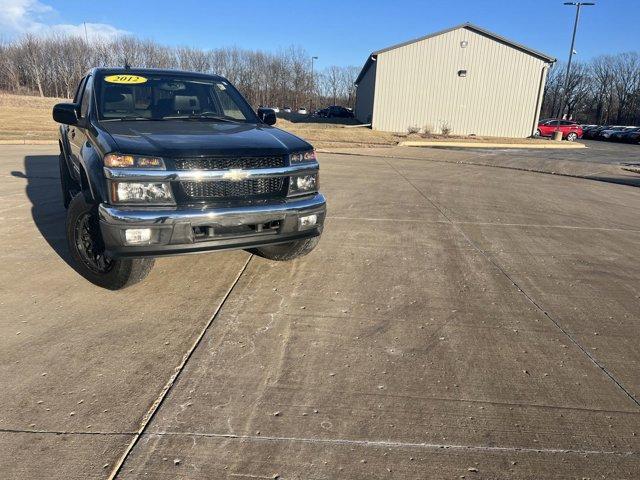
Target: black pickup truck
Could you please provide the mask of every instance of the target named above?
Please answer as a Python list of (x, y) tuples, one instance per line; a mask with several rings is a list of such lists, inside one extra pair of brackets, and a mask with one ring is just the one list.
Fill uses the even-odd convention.
[(271, 260), (289, 260), (308, 253), (317, 245), (326, 213), (325, 198), (318, 191), (318, 163), (312, 146), (304, 140), (274, 127), (276, 116), (271, 109), (259, 109), (257, 114), (229, 81), (219, 76), (166, 70), (94, 68), (81, 80), (72, 103), (58, 104), (53, 108), (53, 119), (59, 123), (60, 175), (64, 205), (68, 208), (66, 229), (69, 248), (80, 273), (94, 283), (109, 289), (119, 289), (143, 280), (153, 265), (154, 257), (226, 249), (246, 249)]

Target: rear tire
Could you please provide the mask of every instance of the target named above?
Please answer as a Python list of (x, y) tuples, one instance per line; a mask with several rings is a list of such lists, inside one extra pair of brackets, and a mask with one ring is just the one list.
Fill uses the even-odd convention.
[(154, 264), (155, 260), (151, 258), (135, 259), (124, 258), (120, 259), (114, 259), (105, 254), (103, 242), (98, 220), (97, 205), (87, 200), (86, 192), (80, 192), (71, 200), (67, 214), (66, 231), (68, 247), (76, 265), (76, 270), (89, 281), (101, 287), (111, 290), (118, 290), (132, 285), (141, 281), (148, 275)]
[(288, 261), (309, 254), (317, 245), (321, 236), (318, 236), (307, 239), (299, 240), (285, 243), (260, 247), (250, 250), (251, 253), (270, 260), (281, 261)]
[(541, 131), (538, 129), (537, 128), (534, 134), (535, 137), (540, 137), (541, 135)]
[(571, 132), (566, 136), (566, 140), (572, 142), (576, 141), (578, 137), (576, 133), (572, 132)]

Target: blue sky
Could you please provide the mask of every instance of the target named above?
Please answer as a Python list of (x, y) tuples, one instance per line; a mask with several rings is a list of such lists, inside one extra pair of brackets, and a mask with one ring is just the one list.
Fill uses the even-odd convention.
[[(301, 46), (311, 55), (318, 56), (317, 66), (321, 68), (331, 65), (361, 65), (371, 51), (468, 21), (535, 49), (564, 60), (568, 52), (575, 7), (563, 6), (563, 0), (430, 0), (426, 1), (336, 0), (205, 1), (185, 0), (176, 1), (116, 0), (90, 2), (75, 0), (0, 0), (0, 30), (5, 40), (25, 31), (45, 32), (55, 30), (78, 32), (83, 22), (87, 22), (91, 31), (102, 31), (112, 35), (123, 31), (166, 44), (209, 48), (232, 46), (273, 51), (293, 45)], [(640, 49), (638, 20), (640, 16), (640, 0), (596, 0), (596, 7), (584, 7), (577, 39), (578, 60), (586, 60), (595, 55)]]

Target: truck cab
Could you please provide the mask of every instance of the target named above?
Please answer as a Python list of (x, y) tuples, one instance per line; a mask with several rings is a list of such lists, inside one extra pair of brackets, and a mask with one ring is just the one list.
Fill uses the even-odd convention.
[(272, 109), (259, 109), (257, 114), (229, 81), (220, 76), (167, 70), (94, 68), (81, 80), (72, 103), (58, 104), (53, 108), (53, 119), (59, 123), (60, 173), (63, 200), (67, 210), (67, 241), (79, 272), (92, 282), (109, 289), (119, 289), (140, 281), (147, 275), (158, 256), (229, 249), (246, 249), (271, 260), (290, 260), (309, 253), (317, 244), (323, 228), (326, 209), (325, 199), (319, 191), (319, 167), (313, 147), (308, 142), (273, 126), (277, 120)]

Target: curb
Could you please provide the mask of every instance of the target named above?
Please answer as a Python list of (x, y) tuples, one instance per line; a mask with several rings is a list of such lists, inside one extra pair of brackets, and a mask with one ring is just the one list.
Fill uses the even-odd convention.
[(24, 139), (20, 140), (18, 139), (12, 140), (8, 140), (0, 139), (0, 145), (53, 145), (58, 144), (58, 140), (28, 140)]
[(500, 148), (529, 149), (576, 149), (587, 148), (585, 144), (571, 142), (554, 144), (548, 144), (514, 143), (509, 144), (505, 143), (489, 143), (459, 142), (409, 141), (399, 142), (398, 146), (411, 147), (421, 147), (460, 148)]

